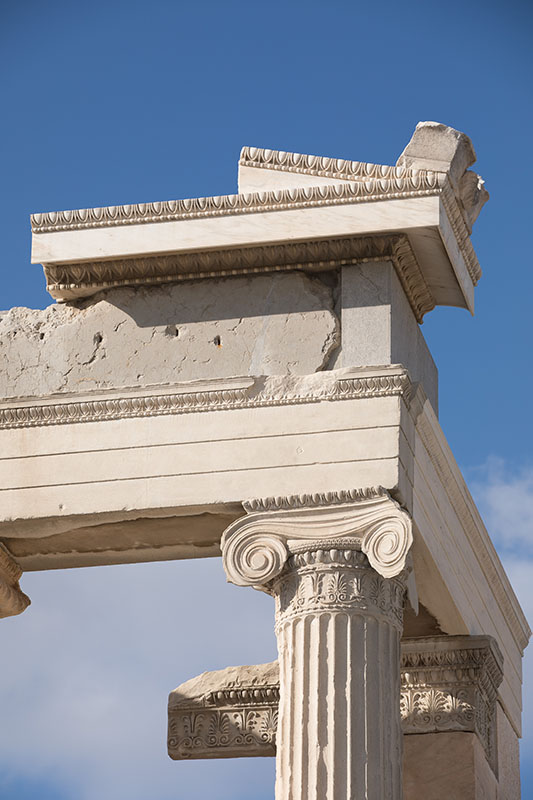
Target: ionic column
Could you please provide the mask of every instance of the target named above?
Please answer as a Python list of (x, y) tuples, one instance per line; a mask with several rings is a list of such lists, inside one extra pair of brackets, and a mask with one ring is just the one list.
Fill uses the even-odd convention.
[(402, 800), (402, 736), (400, 728), (400, 640), (406, 576), (405, 562), (412, 540), (410, 518), (384, 491), (367, 490), (320, 497), (289, 498), (280, 505), (280, 500), (248, 504), (249, 516), (232, 523), (223, 536), (223, 558), (229, 581), (262, 589), (275, 596), (280, 672), (280, 696), (277, 747), (276, 800)]

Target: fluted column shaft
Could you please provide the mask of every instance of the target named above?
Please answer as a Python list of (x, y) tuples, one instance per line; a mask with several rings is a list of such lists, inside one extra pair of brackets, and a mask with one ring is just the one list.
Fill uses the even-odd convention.
[(387, 580), (371, 568), (365, 555), (344, 542), (337, 547), (318, 549), (311, 544), (290, 557), (286, 569), (271, 585), (276, 599), (276, 623), (280, 668), (280, 716), (278, 726), (276, 800), (400, 800), (402, 741), (400, 725), (400, 639), (405, 584), (401, 576)]
[(233, 522), (222, 536), (223, 563), (229, 580), (237, 585), (257, 587), (275, 596), (280, 670), (280, 717), (278, 722), (276, 800), (401, 800), (400, 663), (400, 639), (408, 553), (412, 543), (411, 517), (380, 487), (333, 493), (251, 501), (244, 505), (248, 515)]

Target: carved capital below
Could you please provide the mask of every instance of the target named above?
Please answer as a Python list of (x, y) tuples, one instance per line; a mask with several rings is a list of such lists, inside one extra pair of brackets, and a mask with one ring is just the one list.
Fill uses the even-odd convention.
[(19, 580), (22, 574), (22, 570), (5, 548), (0, 543), (0, 618), (3, 618), (20, 614), (27, 608), (31, 601), (20, 589), (19, 584)]
[(401, 702), (402, 726), (405, 733), (425, 733), (447, 731), (463, 731), (476, 733), (483, 745), (490, 764), (495, 770), (496, 764), (495, 729), (497, 691), (503, 677), (503, 657), (494, 639), (489, 636), (444, 636), (424, 639), (407, 639), (402, 642), (401, 669), (402, 677)]
[[(455, 732), (475, 732), (483, 744), (490, 765), (496, 769), (495, 727), (497, 690), (502, 678), (502, 657), (494, 639), (483, 636), (442, 636), (401, 641), (401, 685), (400, 706), (403, 735), (424, 733)], [(279, 695), (279, 679), (278, 662), (253, 666), (235, 667), (204, 674), (178, 687), (169, 697), (169, 756), (174, 759), (239, 757), (275, 754)]]
[(318, 495), (306, 495), (250, 501), (244, 504), (249, 516), (238, 519), (227, 528), (222, 537), (223, 564), (229, 581), (240, 586), (264, 587), (282, 572), (291, 554), (305, 550), (307, 544), (310, 550), (316, 550), (318, 542), (324, 547), (342, 547), (344, 541), (348, 549), (360, 550), (365, 554), (372, 568), (384, 578), (393, 578), (405, 569), (407, 555), (412, 543), (411, 519), (383, 488), (371, 488)]
[(278, 718), (279, 690), (279, 677), (278, 662), (267, 664), (231, 668), (203, 674), (181, 685), (169, 695), (168, 714), (168, 755), (175, 760), (206, 758), (219, 758), (275, 755), (275, 741)]

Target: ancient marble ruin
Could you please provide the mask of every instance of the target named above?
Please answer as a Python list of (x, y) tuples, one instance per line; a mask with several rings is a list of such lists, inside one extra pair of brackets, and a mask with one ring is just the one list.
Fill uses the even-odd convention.
[(0, 520), (0, 617), (22, 613), (30, 602), (18, 584), (24, 571), (218, 556), (229, 580), (246, 592), (257, 589), (272, 595), (279, 660), (270, 664), (238, 666), (196, 677), (178, 675), (168, 705), (168, 753), (172, 759), (277, 756), (275, 800), (518, 800), (520, 795), (518, 744), (521, 728), (521, 660), (531, 632), (438, 422), (438, 375), (419, 325), (437, 304), (472, 310), (481, 270), (469, 237), (487, 196), (482, 179), (470, 168), (477, 158), (468, 136), (439, 123), (422, 122), (393, 167), (245, 147), (238, 166), (238, 194), (33, 215), (33, 261), (43, 265), (53, 304), (43, 311), (13, 308), (0, 319), (0, 428), (3, 501)]

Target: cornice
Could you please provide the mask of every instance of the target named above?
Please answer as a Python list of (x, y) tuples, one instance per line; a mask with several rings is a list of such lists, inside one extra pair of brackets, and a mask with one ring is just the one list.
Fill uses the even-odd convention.
[(309, 382), (303, 379), (287, 386), (282, 382), (249, 379), (241, 381), (242, 385), (224, 385), (224, 380), (199, 390), (194, 384), (177, 386), (174, 392), (167, 387), (157, 387), (149, 393), (133, 389), (114, 390), (112, 397), (104, 392), (85, 394), (79, 399), (43, 398), (41, 402), (15, 400), (0, 405), (0, 429), (22, 428), (106, 421), (167, 415), (313, 403), (318, 402), (392, 396), (409, 396), (411, 385), (407, 370), (400, 369), (387, 373), (372, 372), (353, 374), (320, 373), (325, 378), (321, 384)]
[(482, 275), (482, 271), (470, 239), (470, 235), (462, 213), (451, 184), (448, 180), (444, 185), (441, 196), (441, 200), (445, 209), (460, 250), (465, 262), (470, 277), (475, 287)]
[(48, 292), (56, 299), (70, 299), (114, 287), (156, 284), (203, 278), (217, 278), (273, 272), (297, 270), (312, 272), (334, 269), (346, 265), (389, 259), (393, 264), (418, 322), (422, 321), (424, 314), (433, 309), (435, 302), (406, 235), (385, 235), (353, 238), (329, 239), (264, 246), (216, 250), (137, 258), (44, 266)]
[(239, 166), (251, 167), (345, 180), (376, 178), (400, 178), (421, 172), (426, 175), (427, 170), (416, 170), (401, 166), (391, 166), (312, 155), (243, 146), (240, 155)]
[(429, 402), (426, 397), (422, 387), (418, 385), (416, 392), (412, 398), (410, 407), (416, 426), (417, 431), (432, 463), (454, 507), (473, 550), (518, 646), (522, 654), (531, 636), (531, 631), (489, 536), (466, 486), (460, 484), (462, 477)]
[(390, 166), (272, 150), (250, 147), (243, 147), (238, 165), (249, 167), (309, 175), (322, 178), (329, 178), (350, 181), (358, 181), (371, 179), (380, 180), (395, 180), (416, 177), (422, 177), (427, 180), (434, 180), (433, 176), (438, 176), (438, 182), (442, 189), (442, 199), (453, 230), (458, 240), (469, 274), (475, 286), (483, 273), (470, 241), (469, 231), (462, 210), (447, 174), (398, 166)]
[(287, 189), (247, 194), (237, 194), (85, 209), (38, 213), (31, 215), (32, 230), (35, 234), (126, 225), (137, 225), (218, 216), (224, 216), (313, 207), (439, 195), (448, 180), (446, 174), (420, 171), (414, 172), (407, 171), (401, 177), (377, 178), (343, 184)]
[(462, 685), (471, 684), (474, 680), (485, 693), (490, 702), (495, 702), (498, 688), (503, 680), (503, 657), (495, 639), (489, 636), (445, 636), (441, 637), (403, 639), (402, 644), (401, 660), (402, 680), (402, 687), (438, 682), (442, 686), (454, 686), (458, 688)]

